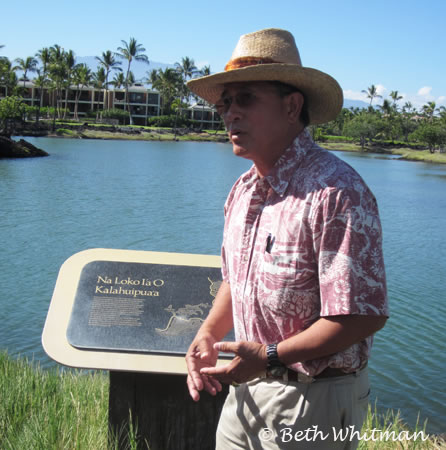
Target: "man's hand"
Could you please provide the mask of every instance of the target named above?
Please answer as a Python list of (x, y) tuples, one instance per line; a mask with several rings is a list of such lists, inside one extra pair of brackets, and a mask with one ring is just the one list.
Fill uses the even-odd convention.
[(236, 354), (234, 358), (229, 364), (218, 367), (203, 367), (199, 372), (204, 376), (209, 376), (208, 380), (220, 381), (224, 383), (242, 383), (253, 379), (266, 369), (267, 365), (266, 345), (253, 342), (240, 341), (242, 342), (219, 342), (214, 344), (215, 351), (221, 351)]
[(201, 372), (202, 369), (215, 367), (218, 355), (218, 350), (214, 348), (215, 340), (211, 334), (202, 333), (198, 333), (194, 340), (190, 346), (186, 355), (186, 360), (188, 371), (187, 383), (190, 395), (195, 402), (201, 398), (199, 392), (204, 389), (213, 396), (222, 389), (220, 382), (216, 379), (212, 378)]

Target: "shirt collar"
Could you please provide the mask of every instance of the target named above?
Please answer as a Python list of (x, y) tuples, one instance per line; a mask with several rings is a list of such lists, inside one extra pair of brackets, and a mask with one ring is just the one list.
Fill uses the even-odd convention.
[(313, 147), (314, 143), (308, 131), (305, 129), (297, 136), (289, 148), (283, 153), (274, 166), (265, 177), (273, 190), (280, 196), (284, 195), (292, 176), (293, 176), (302, 163), (309, 149)]

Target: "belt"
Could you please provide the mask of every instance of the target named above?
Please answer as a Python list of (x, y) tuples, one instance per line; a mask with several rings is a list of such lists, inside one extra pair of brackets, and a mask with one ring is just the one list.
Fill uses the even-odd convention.
[(325, 379), (330, 378), (356, 375), (364, 369), (367, 365), (367, 363), (361, 368), (356, 371), (348, 373), (345, 372), (341, 369), (328, 367), (321, 372), (320, 374), (313, 376), (306, 375), (306, 374), (289, 369), (283, 375), (278, 377), (272, 375), (268, 373), (262, 374), (261, 378), (275, 379), (280, 380), (289, 381), (293, 381), (301, 383), (312, 383), (321, 379)]

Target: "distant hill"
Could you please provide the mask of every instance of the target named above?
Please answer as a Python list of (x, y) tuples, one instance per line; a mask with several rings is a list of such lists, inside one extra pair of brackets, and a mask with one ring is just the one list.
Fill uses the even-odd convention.
[[(137, 81), (142, 81), (147, 78), (147, 72), (150, 72), (154, 69), (164, 69), (169, 67), (172, 68), (175, 66), (172, 64), (168, 64), (152, 61), (148, 65), (142, 62), (136, 61), (132, 61), (131, 69)], [(86, 64), (92, 71), (96, 71), (99, 63), (94, 56), (87, 56), (81, 57), (77, 56), (76, 59), (76, 64)], [(116, 58), (118, 60), (122, 61), (121, 66), (120, 66), (124, 72), (127, 70), (127, 61)], [(111, 74), (111, 78), (113, 78), (113, 74), (117, 71), (113, 71)]]
[(344, 99), (344, 102), (343, 107), (348, 109), (352, 107), (355, 108), (363, 108), (367, 109), (369, 105), (370, 104), (363, 101), (358, 100)]

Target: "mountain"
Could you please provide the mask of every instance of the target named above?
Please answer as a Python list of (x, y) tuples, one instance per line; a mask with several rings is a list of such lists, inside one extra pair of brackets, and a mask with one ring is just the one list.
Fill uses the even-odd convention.
[[(148, 76), (147, 72), (151, 73), (150, 72), (154, 69), (158, 69), (175, 68), (174, 64), (168, 64), (152, 61), (148, 65), (142, 62), (136, 61), (132, 61), (131, 68), (130, 68), (134, 75), (136, 81), (141, 81), (145, 80)], [(87, 65), (92, 71), (96, 71), (98, 67), (99, 63), (95, 56), (86, 56), (82, 57), (78, 56), (76, 58), (76, 63), (78, 64), (82, 63)], [(124, 74), (127, 69), (127, 61), (116, 57), (117, 60), (122, 62), (120, 66), (124, 72)], [(112, 71), (109, 79), (112, 79), (116, 71)]]
[(344, 102), (343, 107), (348, 109), (352, 107), (355, 108), (367, 109), (369, 105), (369, 104), (363, 101), (358, 100), (344, 99)]

